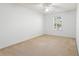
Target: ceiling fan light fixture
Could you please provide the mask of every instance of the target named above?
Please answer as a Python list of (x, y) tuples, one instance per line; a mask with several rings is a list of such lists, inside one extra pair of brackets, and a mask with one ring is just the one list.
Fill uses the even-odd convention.
[(48, 12), (50, 10), (47, 8), (46, 7), (45, 12)]

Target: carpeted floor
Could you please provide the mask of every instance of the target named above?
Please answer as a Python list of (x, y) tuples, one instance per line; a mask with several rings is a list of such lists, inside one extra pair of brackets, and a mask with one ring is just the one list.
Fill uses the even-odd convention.
[(0, 55), (5, 56), (71, 56), (69, 55), (73, 56), (77, 55), (77, 50), (76, 46), (75, 39), (71, 38), (61, 37), (57, 36), (43, 35), (44, 36), (40, 36), (26, 41), (21, 43), (17, 44), (14, 45), (0, 50)]

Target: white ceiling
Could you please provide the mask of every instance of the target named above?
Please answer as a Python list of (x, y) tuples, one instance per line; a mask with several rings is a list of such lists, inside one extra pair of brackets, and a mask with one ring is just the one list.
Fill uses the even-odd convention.
[[(19, 4), (21, 5), (29, 8), (39, 12), (46, 13), (61, 12), (63, 12), (72, 10), (76, 10), (76, 3), (25, 3), (23, 4)], [(46, 7), (48, 10), (48, 12), (45, 11)]]

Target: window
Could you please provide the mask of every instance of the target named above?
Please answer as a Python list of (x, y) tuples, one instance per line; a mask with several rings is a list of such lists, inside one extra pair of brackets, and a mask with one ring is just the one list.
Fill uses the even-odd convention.
[(62, 17), (58, 16), (54, 16), (53, 19), (53, 29), (56, 30), (62, 30), (62, 24), (63, 26)]

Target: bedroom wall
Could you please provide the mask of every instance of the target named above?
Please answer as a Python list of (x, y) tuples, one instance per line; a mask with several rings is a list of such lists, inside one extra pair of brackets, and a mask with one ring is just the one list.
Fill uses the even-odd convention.
[(76, 38), (78, 39), (76, 39), (78, 51), (78, 55), (79, 53), (79, 4), (77, 4), (77, 19), (76, 24), (77, 22), (76, 26), (77, 30), (76, 28)]
[(63, 20), (63, 30), (59, 31), (57, 31), (53, 30), (53, 23), (52, 25), (53, 21), (53, 14), (49, 14), (48, 14), (44, 16), (45, 20), (45, 26), (44, 24), (45, 28), (44, 27), (45, 31), (44, 33), (46, 34), (53, 35), (61, 36), (70, 37), (76, 37), (76, 11), (72, 10), (74, 11), (70, 11), (59, 13), (54, 14), (56, 16), (61, 16)]
[(15, 44), (22, 41), (27, 40), (36, 36), (42, 35), (43, 33), (43, 19), (42, 14), (35, 11), (33, 11), (29, 9), (22, 6), (21, 6), (14, 4), (0, 4), (0, 48), (3, 48), (9, 46), (13, 44)]

